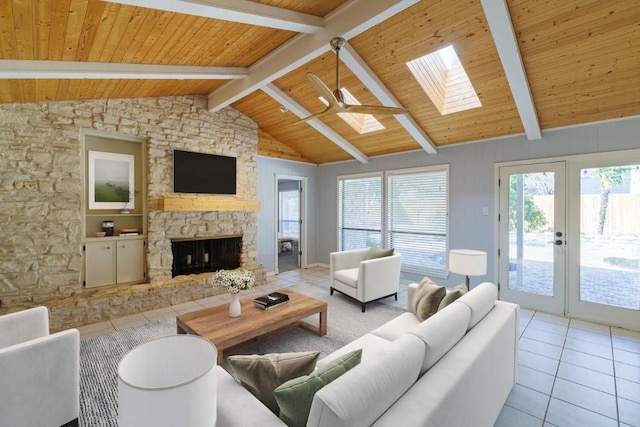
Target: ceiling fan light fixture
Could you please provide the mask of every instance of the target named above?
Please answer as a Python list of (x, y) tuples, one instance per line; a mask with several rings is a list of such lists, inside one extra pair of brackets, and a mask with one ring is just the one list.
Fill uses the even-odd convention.
[(406, 114), (407, 110), (403, 108), (382, 106), (378, 105), (369, 105), (349, 104), (340, 87), (340, 81), (339, 68), (340, 62), (339, 57), (340, 49), (344, 47), (346, 42), (341, 36), (331, 39), (330, 44), (336, 53), (336, 88), (333, 92), (326, 86), (323, 81), (311, 72), (306, 74), (318, 93), (327, 101), (328, 105), (325, 110), (319, 113), (313, 114), (300, 120), (295, 123), (296, 124), (319, 118), (325, 115), (333, 113), (338, 114), (344, 114), (387, 115)]

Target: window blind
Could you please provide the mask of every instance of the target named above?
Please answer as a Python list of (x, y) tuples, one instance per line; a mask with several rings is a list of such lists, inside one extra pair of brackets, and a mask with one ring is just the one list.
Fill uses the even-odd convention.
[(432, 274), (445, 277), (447, 270), (448, 196), (447, 182), (449, 173), (446, 168), (431, 169), (427, 170), (403, 172), (389, 172), (387, 176), (387, 206), (386, 239), (387, 247), (393, 247), (402, 255), (403, 270), (423, 274)]
[(382, 238), (382, 175), (339, 178), (338, 184), (339, 208), (339, 250), (359, 249), (369, 247), (374, 245), (381, 246)]

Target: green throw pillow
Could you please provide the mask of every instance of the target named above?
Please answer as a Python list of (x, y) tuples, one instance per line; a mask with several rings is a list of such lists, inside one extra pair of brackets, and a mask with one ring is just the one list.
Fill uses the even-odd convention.
[(368, 260), (380, 258), (389, 256), (393, 255), (394, 251), (394, 248), (385, 249), (381, 248), (379, 248), (376, 246), (372, 246), (369, 250), (365, 255), (364, 260)]
[(310, 352), (280, 353), (261, 355), (237, 355), (228, 357), (228, 361), (236, 376), (243, 386), (255, 396), (276, 415), (280, 412), (273, 393), (274, 389), (289, 380), (313, 372), (320, 353), (316, 351)]
[(441, 301), (438, 308), (438, 312), (468, 292), (467, 288), (465, 283), (461, 283), (452, 289), (450, 293), (449, 291)]
[(303, 427), (306, 425), (314, 396), (317, 391), (360, 363), (363, 350), (359, 349), (348, 353), (335, 359), (326, 365), (318, 369), (309, 375), (302, 376), (288, 381), (278, 387), (274, 391), (274, 395), (280, 410), (280, 419), (284, 421), (289, 427)]

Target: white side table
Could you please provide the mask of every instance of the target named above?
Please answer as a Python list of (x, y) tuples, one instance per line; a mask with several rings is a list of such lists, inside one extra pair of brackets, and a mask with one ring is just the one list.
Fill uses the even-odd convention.
[(216, 423), (216, 371), (217, 349), (209, 340), (193, 335), (176, 335), (156, 339), (138, 346), (123, 357), (118, 366), (118, 418), (120, 427), (173, 427), (177, 426), (204, 427), (213, 427)]

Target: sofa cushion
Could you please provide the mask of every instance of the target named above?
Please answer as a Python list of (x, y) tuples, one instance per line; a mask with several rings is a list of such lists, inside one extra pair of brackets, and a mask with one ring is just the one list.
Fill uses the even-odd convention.
[(392, 343), (386, 351), (376, 354), (365, 363), (363, 363), (316, 393), (308, 420), (308, 426), (342, 427), (352, 427), (369, 426), (400, 398), (417, 380), (421, 364), (424, 357), (424, 344), (414, 336), (407, 334)]
[(340, 270), (334, 272), (334, 279), (352, 287), (356, 288), (358, 279), (359, 268), (353, 268)]
[(273, 393), (274, 389), (288, 380), (311, 373), (315, 368), (320, 353), (316, 351), (311, 352), (279, 353), (260, 355), (243, 355), (229, 356), (228, 361), (236, 376), (244, 387), (248, 390), (275, 414), (280, 412)]
[(466, 305), (454, 303), (448, 306), (434, 316), (430, 317), (419, 325), (410, 333), (418, 337), (424, 342), (426, 348), (420, 376), (427, 371), (441, 359), (466, 333), (469, 322), (471, 311)]
[(438, 312), (468, 292), (466, 285), (466, 283), (461, 283), (455, 287), (450, 291), (446, 293), (445, 297), (441, 301), (438, 310)]
[(336, 359), (330, 363), (318, 369), (309, 375), (304, 376), (290, 380), (275, 389), (274, 394), (280, 410), (280, 417), (289, 427), (303, 427), (307, 424), (307, 420), (314, 396), (318, 391), (360, 363), (362, 351), (356, 350)]
[(385, 249), (374, 246), (372, 246), (369, 250), (364, 256), (364, 260), (368, 260), (380, 258), (389, 256), (393, 255), (394, 251), (394, 248)]
[(494, 306), (497, 299), (498, 293), (497, 287), (493, 284), (488, 282), (485, 282), (473, 288), (473, 289), (455, 301), (467, 305), (471, 310), (471, 316), (468, 328), (469, 329), (473, 328)]
[(318, 369), (326, 365), (336, 359), (346, 354), (362, 348), (361, 363), (365, 363), (371, 356), (386, 349), (391, 343), (391, 342), (374, 334), (368, 333), (338, 349), (324, 358), (318, 361), (317, 366)]
[(421, 322), (413, 313), (405, 312), (387, 322), (371, 332), (372, 334), (390, 341), (394, 341), (395, 340), (405, 333), (415, 328)]
[(412, 303), (412, 310), (421, 322), (437, 312), (439, 304), (446, 294), (446, 289), (444, 286), (440, 286), (431, 281), (428, 277), (425, 276), (414, 293)]
[(282, 427), (282, 421), (262, 404), (245, 388), (240, 385), (237, 380), (220, 366), (216, 366), (217, 398), (216, 406), (217, 414), (217, 426), (268, 427)]

